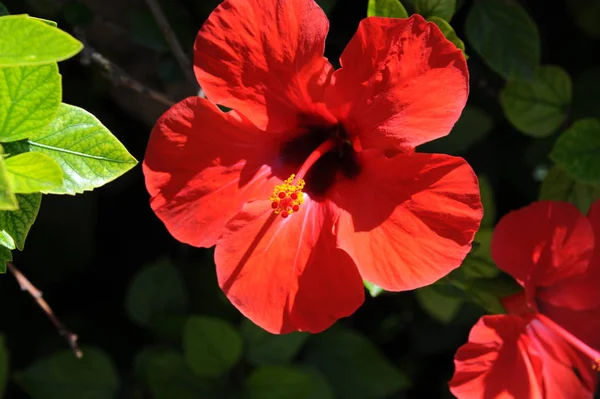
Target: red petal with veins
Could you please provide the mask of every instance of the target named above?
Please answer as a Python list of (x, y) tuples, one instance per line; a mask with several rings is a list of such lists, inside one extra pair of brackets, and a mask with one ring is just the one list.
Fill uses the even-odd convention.
[(307, 199), (298, 212), (286, 218), (274, 215), (269, 201), (257, 201), (247, 204), (227, 225), (224, 233), (218, 241), (215, 253), (215, 259), (219, 284), (232, 303), (249, 319), (271, 333), (286, 333), (297, 330), (315, 333), (325, 330), (340, 318), (351, 315), (362, 303), (364, 299), (362, 280), (351, 258), (345, 253), (335, 247), (335, 238), (332, 231), (335, 214), (333, 208), (326, 202), (320, 203)]
[(298, 115), (319, 113), (316, 103), (323, 103), (324, 87), (329, 83), (332, 67), (323, 55), (329, 23), (322, 9), (312, 0), (224, 0), (211, 14), (198, 34), (194, 47), (195, 72), (200, 85), (211, 101), (237, 110), (260, 128), (275, 131), (282, 131), (297, 128)]
[(214, 245), (227, 221), (240, 210), (245, 202), (259, 198), (269, 198), (275, 185), (281, 181), (272, 177), (271, 169), (266, 165), (277, 156), (277, 144), (273, 137), (257, 130), (254, 126), (235, 112), (223, 113), (213, 104), (197, 97), (191, 97), (175, 105), (160, 118), (153, 129), (144, 159), (143, 168), (147, 188), (151, 196), (152, 209), (176, 239), (194, 246), (207, 247)]
[(424, 20), (420, 15), (416, 14), (407, 19), (371, 17), (361, 21), (357, 32), (345, 49), (340, 60), (342, 67), (334, 73), (331, 86), (326, 93), (327, 105), (337, 117), (341, 119), (347, 130), (359, 135), (363, 148), (376, 147), (382, 149), (412, 148), (448, 134), (459, 117), (467, 100), (469, 75), (464, 57), (454, 44), (447, 40), (435, 24)]
[(446, 155), (413, 153), (409, 154), (399, 154), (392, 158), (387, 158), (374, 151), (363, 151), (361, 162), (361, 172), (355, 180), (347, 180), (334, 187), (331, 198), (340, 208), (340, 216), (337, 224), (338, 246), (346, 251), (354, 259), (363, 278), (389, 291), (400, 291), (418, 288), (432, 283), (459, 266), (471, 247), (471, 243), (480, 223), (482, 212), (477, 179), (472, 169), (463, 159)]

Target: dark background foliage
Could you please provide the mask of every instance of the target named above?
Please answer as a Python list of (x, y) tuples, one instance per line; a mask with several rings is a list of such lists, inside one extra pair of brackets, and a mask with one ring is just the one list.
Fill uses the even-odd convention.
[[(70, 357), (56, 358), (56, 352), (69, 352), (63, 339), (27, 294), (21, 292), (11, 275), (0, 275), (0, 329), (10, 361), (5, 398), (138, 398), (239, 397), (256, 383), (257, 365), (278, 364), (279, 369), (263, 369), (269, 385), (288, 380), (288, 387), (256, 398), (327, 398), (317, 393), (299, 396), (300, 387), (315, 381), (286, 373), (292, 363), (296, 370), (314, 366), (328, 382), (315, 378), (342, 398), (451, 398), (446, 385), (453, 372), (452, 356), (466, 340), (470, 327), (486, 311), (474, 301), (459, 299), (460, 305), (448, 305), (446, 297), (428, 296), (429, 308), (413, 292), (385, 293), (367, 300), (354, 316), (340, 321), (327, 335), (272, 342), (248, 325), (224, 297), (217, 285), (211, 250), (193, 248), (174, 241), (150, 209), (140, 166), (111, 184), (79, 196), (45, 196), (37, 221), (27, 240), (26, 251), (15, 254), (15, 263), (40, 290), (61, 320), (78, 335), (87, 360), (78, 366)], [(163, 93), (176, 101), (195, 93), (178, 66), (143, 0), (83, 0), (71, 2), (58, 0), (3, 1), (12, 14), (24, 13), (57, 21), (61, 28), (75, 34), (87, 45), (87, 53), (60, 64), (65, 102), (83, 107), (97, 116), (124, 144), (138, 160), (142, 160), (152, 124), (167, 107), (146, 94), (118, 85), (94, 63), (86, 63), (85, 55), (96, 50), (145, 85)], [(458, 144), (434, 145), (431, 149), (440, 152), (461, 152), (478, 174), (487, 176), (486, 197), (490, 228), (502, 214), (536, 200), (550, 162), (548, 156), (559, 133), (536, 139), (518, 132), (508, 121), (497, 98), (506, 81), (490, 69), (470, 45), (464, 26), (472, 1), (457, 2), (461, 5), (451, 22), (459, 37), (465, 40), (471, 79), (469, 105), (488, 115), (489, 129), (481, 129), (468, 120)], [(541, 39), (542, 64), (561, 65), (575, 81), (575, 102), (586, 97), (586, 88), (578, 98), (577, 77), (597, 64), (598, 42), (577, 26), (565, 0), (525, 0), (520, 2), (538, 26)], [(194, 371), (180, 361), (181, 353), (192, 351), (183, 336), (185, 320), (191, 315), (209, 316), (231, 323), (244, 337), (243, 359), (218, 378), (193, 377)], [(324, 0), (331, 23), (325, 55), (336, 61), (367, 11), (367, 0)], [(198, 29), (218, 0), (175, 0), (161, 2), (183, 46), (189, 50)], [(253, 354), (253, 341), (290, 349), (291, 356), (273, 362), (259, 349)], [(344, 369), (331, 360), (336, 356), (346, 358)], [(212, 345), (214, 338), (209, 334), (196, 339)], [(77, 382), (72, 377), (83, 369), (90, 371)], [(77, 383), (88, 386), (85, 396), (78, 393)], [(570, 126), (577, 108), (563, 125)], [(48, 357), (57, 363), (43, 364)], [(113, 363), (104, 365), (104, 355)]]

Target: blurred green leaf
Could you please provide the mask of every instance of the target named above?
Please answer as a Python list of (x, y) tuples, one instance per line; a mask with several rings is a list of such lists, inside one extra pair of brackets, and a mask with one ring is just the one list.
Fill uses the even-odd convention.
[(385, 291), (380, 287), (366, 280), (362, 280), (365, 287), (368, 291), (371, 296), (372, 297), (376, 297)]
[[(6, 273), (7, 268), (6, 263), (10, 261), (12, 261), (12, 254), (11, 250), (7, 248), (2, 245), (0, 245), (0, 274), (2, 274)], [(0, 392), (0, 397), (2, 397), (1, 394), (1, 389)]]
[(0, 334), (0, 398), (4, 397), (4, 392), (8, 381), (9, 359), (9, 354), (8, 349), (6, 345), (4, 335)]
[(225, 391), (226, 387), (221, 387), (214, 381), (201, 378), (192, 371), (182, 354), (173, 351), (169, 351), (154, 349), (146, 349), (136, 355), (136, 369), (142, 374), (143, 379), (154, 399), (223, 399), (227, 397)]
[(80, 108), (65, 104), (61, 104), (55, 119), (42, 131), (29, 138), (26, 142), (27, 150), (43, 153), (54, 159), (61, 167), (63, 171), (63, 185), (46, 191), (50, 194), (77, 194), (99, 187), (117, 178), (135, 166), (137, 162), (117, 139), (95, 116)]
[(493, 229), (482, 227), (476, 234), (474, 240), (474, 246), (471, 252), (468, 254), (460, 268), (461, 273), (468, 279), (481, 278), (492, 278), (497, 276), (500, 272), (491, 258), (491, 241), (493, 234)]
[(156, 262), (146, 266), (137, 273), (130, 285), (126, 295), (125, 307), (131, 320), (141, 326), (148, 327), (154, 326), (158, 318), (164, 315), (184, 314), (187, 308), (187, 296), (184, 282), (177, 268), (167, 259), (161, 259)]
[(1, 145), (0, 147), (0, 211), (5, 210), (14, 210), (18, 209), (18, 203), (9, 179), (7, 173), (3, 153), (4, 155), (4, 151)]
[(237, 331), (230, 323), (219, 319), (200, 316), (192, 316), (187, 320), (184, 330), (183, 345), (185, 357), (193, 370), (200, 376), (209, 377), (218, 377), (232, 368), (240, 359), (242, 352), (242, 339)]
[(62, 13), (66, 21), (70, 24), (74, 26), (87, 27), (92, 23), (94, 16), (92, 11), (89, 7), (84, 4), (75, 1), (71, 1), (65, 5), (62, 9)]
[(369, 0), (367, 12), (368, 17), (374, 16), (396, 18), (408, 18), (408, 14), (404, 7), (399, 0)]
[(16, 196), (19, 204), (19, 209), (15, 211), (0, 211), (0, 245), (10, 249), (15, 249), (23, 250), (27, 235), (37, 216), (41, 201), (41, 194), (24, 194)]
[(456, 47), (462, 51), (466, 59), (469, 57), (466, 55), (464, 42), (459, 38), (454, 30), (450, 24), (444, 19), (436, 16), (432, 16), (427, 18), (428, 21), (433, 22), (439, 27), (441, 31), (448, 40), (453, 43)]
[(493, 120), (487, 113), (480, 108), (472, 105), (467, 105), (464, 109), (459, 119), (452, 130), (448, 135), (425, 144), (419, 147), (419, 151), (433, 153), (444, 153), (452, 155), (460, 155), (467, 151), (471, 146), (485, 137), (490, 132), (493, 127)]
[(508, 79), (513, 78), (529, 79), (533, 77), (540, 62), (541, 47), (539, 33), (535, 23), (518, 3), (504, 0), (475, 1), (467, 17), (465, 31), (467, 38), (477, 53), (484, 59), (491, 69)]
[(505, 312), (500, 300), (505, 297), (519, 292), (522, 288), (509, 275), (502, 278), (486, 279), (476, 279), (472, 280), (466, 293), (470, 300), (480, 306), (491, 314), (501, 314)]
[(3, 3), (0, 3), (0, 16), (10, 15), (10, 13)]
[(494, 192), (491, 184), (488, 178), (484, 175), (478, 175), (479, 184), (481, 197), (481, 201), (483, 206), (484, 211), (484, 215), (480, 225), (483, 227), (493, 227), (496, 217), (496, 208)]
[(596, 0), (569, 0), (565, 2), (573, 15), (576, 22), (582, 30), (583, 30), (590, 36), (597, 39), (600, 39), (600, 24), (597, 22), (600, 21), (600, 2)]
[(8, 67), (46, 64), (52, 62), (60, 61), (70, 58), (83, 49), (82, 43), (63, 31), (35, 18), (31, 18), (25, 15), (0, 16), (0, 47), (2, 51), (0, 55), (0, 67)]
[(432, 286), (426, 286), (415, 291), (416, 297), (420, 305), (431, 317), (440, 322), (446, 324), (450, 323), (456, 315), (463, 302), (462, 298), (451, 297), (441, 294), (437, 289)]
[(130, 18), (130, 29), (129, 33), (131, 41), (136, 44), (158, 52), (165, 52), (169, 50), (168, 45), (161, 30), (151, 12), (145, 9), (132, 11)]
[(500, 101), (508, 120), (520, 131), (534, 137), (544, 137), (550, 135), (566, 120), (572, 97), (572, 87), (571, 78), (565, 70), (556, 66), (542, 66), (537, 71), (533, 80), (513, 80), (508, 82), (500, 94)]
[(20, 387), (28, 393), (34, 399), (64, 399), (68, 398), (95, 399), (115, 399), (119, 386), (119, 382), (116, 370), (110, 358), (102, 350), (92, 347), (83, 347), (84, 358), (78, 360), (70, 350), (65, 350), (48, 357), (38, 359), (25, 370), (16, 373), (15, 378)]
[(275, 335), (268, 332), (257, 326), (246, 318), (242, 323), (241, 331), (246, 350), (245, 355), (248, 362), (256, 366), (285, 364), (291, 362), (300, 350), (308, 337), (308, 333), (296, 332), (280, 335)]
[(456, 0), (405, 0), (407, 4), (410, 4), (413, 8), (415, 12), (426, 18), (433, 17), (439, 17), (447, 21), (451, 21), (453, 15), (456, 9)]
[(572, 112), (574, 118), (597, 117), (600, 113), (600, 66), (596, 66), (585, 71), (579, 75), (574, 80), (574, 90)]
[(63, 175), (62, 170), (58, 164), (50, 157), (41, 153), (35, 153), (25, 153), (10, 157), (5, 160), (7, 174), (10, 181), (14, 193), (25, 194), (48, 191), (62, 184)]
[(321, 372), (331, 384), (337, 398), (344, 399), (385, 398), (409, 386), (411, 381), (394, 365), (382, 355), (376, 347), (364, 336), (354, 331), (339, 329), (332, 329), (311, 337), (307, 345), (306, 354), (307, 362)]
[(316, 1), (326, 14), (329, 15), (338, 1), (339, 0), (316, 0)]
[(61, 100), (61, 80), (56, 63), (44, 65), (23, 67), (0, 68), (0, 142), (10, 142), (30, 137), (50, 123), (56, 114)]
[(246, 393), (245, 397), (249, 399), (322, 399), (329, 398), (333, 399), (333, 395), (325, 396), (322, 393), (315, 397), (316, 383), (314, 373), (296, 367), (286, 366), (263, 366), (253, 371), (246, 381), (245, 386)]
[(550, 154), (550, 158), (563, 168), (569, 176), (583, 183), (594, 184), (600, 184), (600, 119), (587, 118), (577, 121), (566, 131), (558, 138)]
[(587, 214), (592, 203), (600, 198), (600, 185), (589, 185), (578, 182), (569, 177), (559, 166), (553, 166), (544, 180), (541, 186), (539, 200), (547, 200), (564, 201), (569, 202), (576, 206), (583, 214)]

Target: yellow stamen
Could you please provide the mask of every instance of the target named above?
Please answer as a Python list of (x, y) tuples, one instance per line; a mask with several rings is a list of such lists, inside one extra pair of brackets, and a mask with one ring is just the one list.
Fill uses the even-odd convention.
[(283, 184), (275, 186), (273, 194), (270, 198), (273, 210), (275, 214), (280, 215), (284, 218), (298, 211), (301, 205), (304, 201), (304, 195), (302, 191), (305, 185), (305, 181), (302, 179), (295, 180), (295, 174), (292, 174), (289, 178), (284, 181)]

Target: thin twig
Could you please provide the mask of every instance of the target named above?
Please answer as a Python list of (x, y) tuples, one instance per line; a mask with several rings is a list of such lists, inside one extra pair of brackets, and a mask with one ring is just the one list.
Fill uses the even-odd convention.
[(42, 292), (35, 287), (17, 268), (12, 262), (6, 262), (8, 269), (18, 282), (22, 291), (27, 291), (48, 317), (54, 325), (60, 334), (62, 336), (66, 339), (72, 351), (76, 358), (81, 359), (84, 355), (77, 344), (78, 336), (67, 329), (61, 321), (56, 316), (46, 301), (42, 297)]
[(197, 82), (192, 71), (191, 64), (170, 25), (160, 6), (156, 0), (145, 0), (162, 32), (170, 48), (186, 78), (194, 87), (197, 87)]
[(146, 86), (132, 77), (120, 67), (105, 57), (87, 42), (83, 30), (77, 26), (74, 29), (75, 36), (85, 45), (81, 55), (81, 60), (82, 64), (87, 65), (94, 63), (100, 67), (109, 81), (115, 86), (122, 86), (127, 87), (141, 94), (146, 95), (163, 104), (169, 107), (175, 104), (175, 101), (162, 93)]

